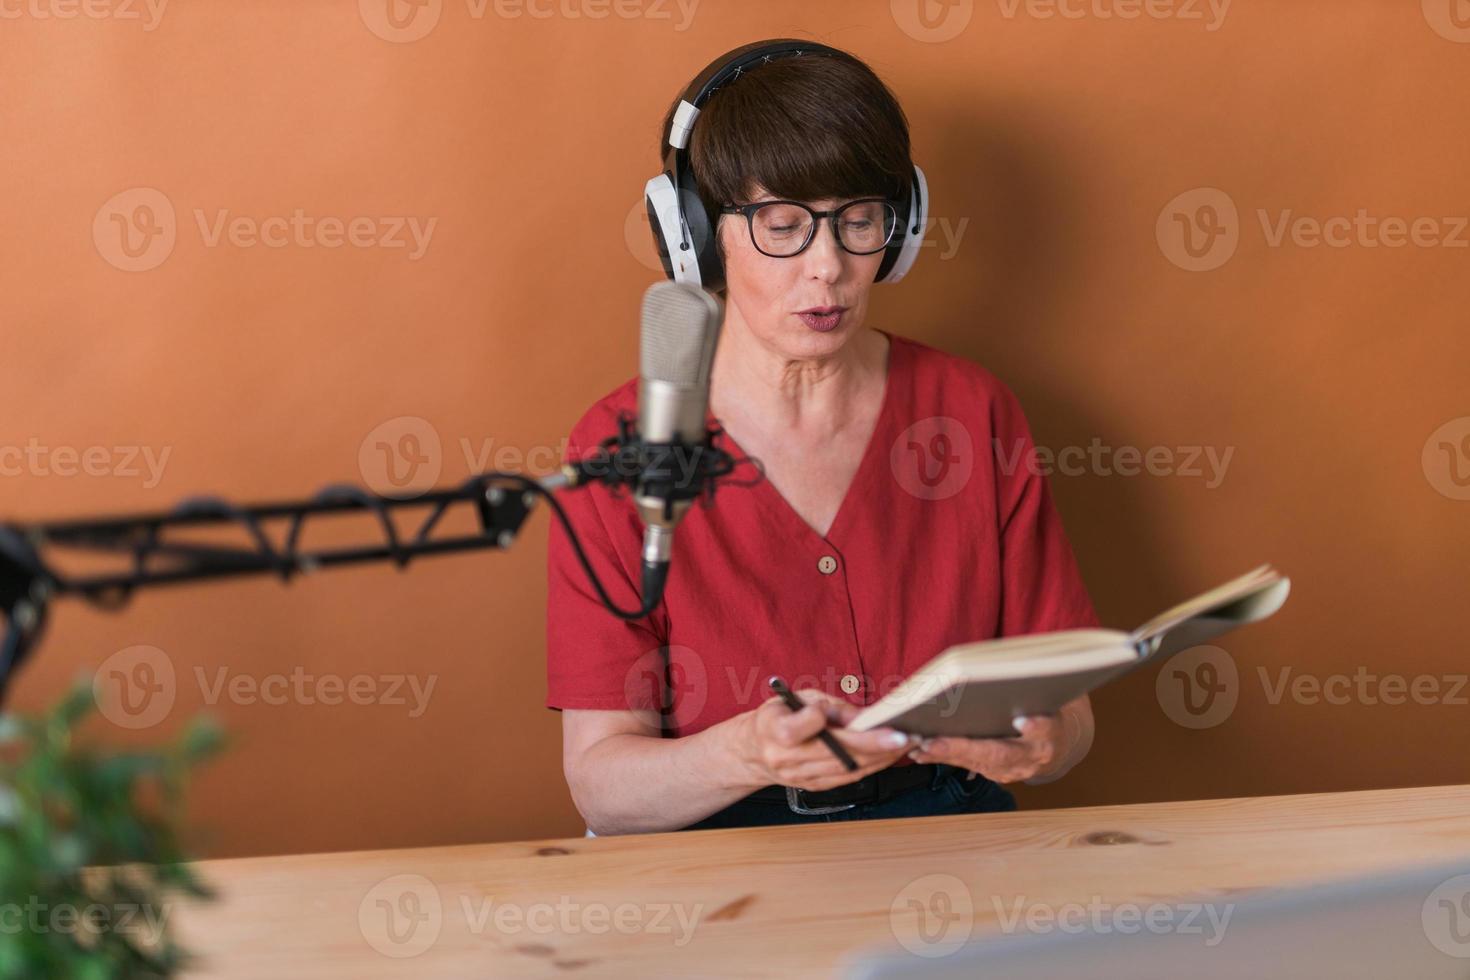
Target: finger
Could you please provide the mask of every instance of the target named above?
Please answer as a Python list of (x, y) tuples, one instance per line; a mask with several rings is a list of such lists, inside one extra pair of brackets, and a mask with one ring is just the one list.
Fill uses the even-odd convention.
[(1032, 748), (1008, 739), (973, 739), (958, 737), (940, 737), (926, 740), (909, 756), (919, 763), (938, 762), (986, 772), (995, 769), (1024, 764), (1031, 758)]
[(1019, 716), (1013, 720), (1013, 727), (1020, 733), (1023, 740), (1029, 742), (1045, 742), (1056, 738), (1063, 730), (1063, 723), (1058, 715), (1032, 715), (1030, 716)]
[(824, 718), (829, 725), (839, 727), (843, 725), (860, 710), (843, 700), (816, 688), (804, 688), (792, 693), (807, 706), (814, 706), (822, 712)]
[(845, 766), (823, 743), (813, 740), (796, 751), (785, 755), (777, 764), (790, 774), (812, 777), (827, 774), (853, 775), (889, 767), (906, 753), (906, 747), (891, 748), (880, 752), (868, 752), (849, 750), (848, 754), (856, 764), (856, 769), (849, 771)]
[(828, 752), (824, 755), (804, 757), (787, 757), (775, 769), (783, 784), (807, 786), (814, 780), (834, 779), (849, 775), (859, 779), (862, 773), (871, 767), (869, 759), (859, 762), (858, 768), (849, 772), (841, 762)]
[[(791, 767), (818, 763), (842, 768), (844, 764), (823, 741), (814, 736), (794, 745), (780, 747), (774, 757), (774, 764)], [(872, 758), (870, 753), (854, 753), (849, 750), (848, 755), (860, 765), (866, 764)]]
[(1020, 718), (1016, 719), (1017, 727), (1022, 728), (1023, 740), (1031, 749), (1031, 761), (1035, 768), (1042, 769), (1050, 765), (1062, 751), (1068, 737), (1064, 720), (1060, 716), (1049, 715), (1040, 717)]
[(827, 789), (852, 783), (891, 766), (891, 760), (885, 759), (874, 760), (850, 772), (833, 758), (827, 760), (817, 760), (796, 767), (784, 775), (783, 784), (811, 790)]
[(846, 703), (819, 688), (803, 688), (792, 693), (806, 704), (814, 704), (825, 708), (833, 704)]
[(827, 695), (821, 703), (829, 721), (833, 727), (845, 727), (862, 712), (862, 708), (838, 697)]
[[(876, 730), (870, 733), (860, 733), (861, 737), (829, 729), (845, 752), (861, 768), (876, 766), (880, 768), (891, 765), (918, 745), (918, 737), (885, 730)], [(800, 758), (789, 756), (795, 764), (804, 764), (818, 761), (826, 765), (843, 766), (842, 762), (822, 740), (814, 738), (800, 746)]]
[(798, 712), (791, 712), (783, 706), (779, 710), (786, 713), (777, 715), (771, 726), (772, 738), (780, 744), (791, 747), (797, 746), (811, 738), (818, 732), (827, 727), (827, 720), (823, 711), (819, 705), (809, 703)]
[(889, 728), (879, 728), (864, 732), (853, 732), (842, 729), (833, 729), (832, 732), (837, 741), (852, 754), (863, 754), (876, 756), (907, 752), (919, 744), (920, 738)]

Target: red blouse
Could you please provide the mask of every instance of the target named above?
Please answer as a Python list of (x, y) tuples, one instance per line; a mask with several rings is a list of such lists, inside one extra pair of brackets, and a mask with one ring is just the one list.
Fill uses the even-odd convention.
[[(550, 521), (546, 705), (550, 708), (663, 710), (664, 735), (686, 736), (758, 706), (770, 696), (765, 678), (780, 673), (793, 689), (815, 686), (859, 706), (870, 704), (950, 645), (979, 639), (1099, 625), (1045, 479), (1027, 465), (1033, 440), (1016, 396), (986, 368), (891, 333), (888, 370), (881, 415), (827, 536), (818, 535), (767, 480), (735, 486), (759, 474), (746, 462), (717, 491), (713, 507), (693, 506), (678, 526), (664, 600), (650, 618), (629, 623), (602, 609), (558, 520)], [(598, 485), (564, 494), (560, 499), (604, 587), (621, 608), (636, 608), (643, 528), (630, 500)], [(577, 459), (615, 431), (618, 411), (636, 412), (636, 377), (593, 404), (571, 432), (568, 456)], [(738, 459), (745, 454), (727, 433), (723, 448)]]

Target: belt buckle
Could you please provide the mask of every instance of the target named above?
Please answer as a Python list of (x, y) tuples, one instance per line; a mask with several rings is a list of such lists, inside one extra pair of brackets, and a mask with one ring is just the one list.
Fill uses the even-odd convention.
[(829, 806), (807, 807), (803, 801), (803, 795), (805, 791), (792, 787), (785, 787), (788, 806), (791, 811), (801, 815), (818, 815), (844, 811), (855, 807), (857, 803), (851, 803)]

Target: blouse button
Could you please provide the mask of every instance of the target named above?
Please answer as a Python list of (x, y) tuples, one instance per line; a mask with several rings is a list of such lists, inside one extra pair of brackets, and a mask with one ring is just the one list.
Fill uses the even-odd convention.
[(818, 560), (817, 566), (820, 572), (825, 575), (830, 575), (837, 569), (837, 561), (831, 556), (825, 555)]
[(844, 693), (851, 694), (855, 693), (858, 689), (859, 685), (859, 679), (854, 675), (849, 674), (842, 677), (840, 683), (841, 688)]

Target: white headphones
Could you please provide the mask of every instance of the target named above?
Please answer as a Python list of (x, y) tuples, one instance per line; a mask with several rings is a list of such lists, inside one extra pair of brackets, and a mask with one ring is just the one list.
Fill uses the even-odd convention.
[[(710, 64), (688, 87), (672, 119), (670, 129), (665, 135), (664, 171), (646, 183), (645, 201), (656, 246), (667, 277), (715, 292), (725, 286), (725, 272), (714, 240), (718, 216), (705, 211), (687, 153), (692, 129), (707, 99), (725, 83), (776, 58), (814, 55), (852, 58), (844, 52), (820, 44), (792, 39), (778, 39), (753, 43), (731, 51)], [(899, 215), (908, 218), (886, 248), (874, 282), (897, 283), (908, 273), (918, 255), (928, 217), (928, 189), (923, 171), (914, 164), (912, 180), (902, 199), (896, 202)]]

